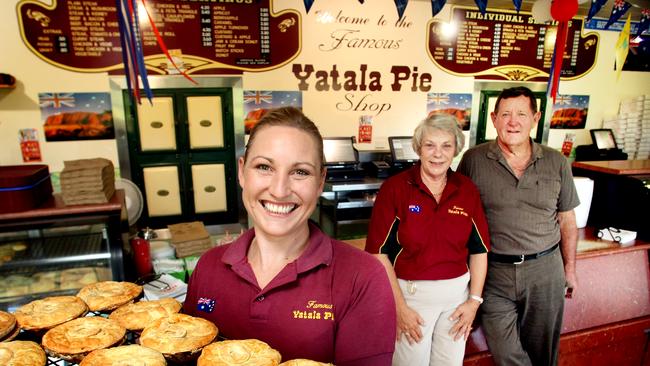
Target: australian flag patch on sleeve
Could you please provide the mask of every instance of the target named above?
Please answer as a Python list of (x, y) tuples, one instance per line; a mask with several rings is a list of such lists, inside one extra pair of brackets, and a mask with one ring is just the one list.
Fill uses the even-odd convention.
[(200, 297), (197, 303), (197, 310), (202, 312), (211, 313), (214, 309), (215, 305), (215, 301), (216, 300), (203, 297)]

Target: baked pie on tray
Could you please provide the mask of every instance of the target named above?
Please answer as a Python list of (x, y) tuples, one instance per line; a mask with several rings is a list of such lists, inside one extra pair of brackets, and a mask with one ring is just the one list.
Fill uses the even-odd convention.
[(88, 308), (85, 302), (75, 296), (54, 296), (33, 301), (18, 308), (14, 314), (19, 325), (22, 329), (31, 331), (46, 330), (55, 326), (84, 315), (88, 312)]
[(244, 366), (278, 366), (281, 360), (281, 356), (279, 352), (271, 347), (265, 342), (255, 339), (248, 339), (244, 340), (228, 340), (212, 343), (204, 348), (197, 362), (197, 366), (208, 366), (212, 365), (227, 366), (233, 365)]
[(75, 319), (66, 323), (57, 326), (46, 332), (42, 339), (42, 344), (44, 348), (49, 355), (73, 362), (79, 362), (89, 353), (95, 350), (121, 345), (125, 339), (126, 329), (121, 326), (115, 321), (98, 316), (93, 316)]
[(15, 330), (16, 326), (16, 319), (13, 314), (2, 311), (0, 311), (0, 341), (4, 340), (5, 337), (11, 334)]
[(333, 364), (329, 363), (323, 363), (311, 360), (305, 359), (294, 359), (282, 363), (278, 366), (333, 366)]
[(213, 323), (208, 320), (184, 314), (171, 314), (170, 316), (158, 319), (154, 321), (144, 328), (139, 339), (140, 345), (154, 349), (162, 353), (168, 361), (180, 363), (191, 361), (196, 358), (203, 347), (211, 343), (216, 337), (218, 333), (218, 329)]
[(104, 281), (90, 284), (83, 287), (77, 295), (80, 298), (86, 303), (91, 311), (96, 311), (100, 312), (113, 310), (120, 306), (134, 301), (142, 292), (142, 286), (127, 282)]
[(78, 366), (137, 366), (165, 366), (166, 362), (164, 356), (158, 351), (145, 347), (137, 345), (127, 345), (106, 349), (96, 350), (87, 355)]
[(5, 366), (44, 366), (46, 363), (46, 356), (44, 351), (37, 343), (30, 341), (12, 341), (10, 342), (4, 342), (0, 343), (0, 365)]
[(176, 300), (169, 297), (164, 299), (138, 302), (124, 305), (118, 308), (109, 315), (109, 319), (113, 319), (128, 330), (135, 331), (140, 331), (153, 321), (179, 312), (181, 308), (181, 304)]

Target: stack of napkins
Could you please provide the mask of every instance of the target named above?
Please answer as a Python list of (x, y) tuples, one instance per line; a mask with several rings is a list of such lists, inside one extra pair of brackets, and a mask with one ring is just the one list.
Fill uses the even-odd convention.
[(171, 235), (171, 244), (175, 249), (177, 258), (181, 258), (194, 255), (200, 255), (212, 247), (210, 236), (203, 223), (198, 221), (194, 222), (184, 223), (168, 225)]
[(147, 300), (156, 300), (164, 298), (174, 298), (182, 303), (185, 299), (187, 291), (187, 284), (180, 280), (168, 274), (163, 274), (158, 278), (143, 285), (144, 293), (144, 298)]
[(623, 246), (627, 244), (631, 245), (636, 238), (637, 233), (635, 231), (631, 231), (610, 227), (599, 230), (597, 236), (602, 239), (605, 240), (617, 242)]
[(60, 175), (61, 192), (63, 200), (66, 205), (95, 204), (104, 203), (108, 202), (114, 193), (115, 189), (115, 177), (114, 166), (110, 160), (102, 158), (94, 159), (83, 159), (64, 162), (64, 168)]

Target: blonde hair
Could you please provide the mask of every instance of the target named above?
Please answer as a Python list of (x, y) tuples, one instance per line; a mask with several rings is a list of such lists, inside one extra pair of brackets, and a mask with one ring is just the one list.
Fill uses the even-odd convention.
[(455, 117), (445, 113), (431, 115), (419, 123), (414, 132), (412, 142), (412, 146), (415, 152), (419, 155), (425, 133), (435, 129), (443, 131), (451, 134), (454, 136), (455, 144), (455, 151), (454, 156), (457, 156), (463, 149), (465, 142), (465, 137)]

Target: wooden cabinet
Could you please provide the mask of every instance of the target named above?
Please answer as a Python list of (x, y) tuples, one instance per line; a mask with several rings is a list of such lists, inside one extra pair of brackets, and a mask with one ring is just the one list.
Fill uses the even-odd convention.
[(171, 223), (200, 220), (207, 224), (225, 224), (238, 222), (238, 211), (232, 88), (192, 88), (188, 89), (155, 89), (152, 103), (143, 98), (141, 105), (133, 104), (127, 92), (123, 93), (131, 178), (141, 189), (145, 198), (143, 216), (139, 222), (140, 226), (161, 227)]

